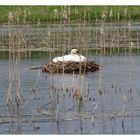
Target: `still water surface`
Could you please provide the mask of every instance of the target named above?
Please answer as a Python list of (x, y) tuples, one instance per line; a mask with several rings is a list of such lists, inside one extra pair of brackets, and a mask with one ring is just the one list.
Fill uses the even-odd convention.
[[(21, 60), (20, 68), (21, 86), (21, 102), (18, 110), (15, 100), (16, 88), (15, 80), (12, 87), (13, 113), (10, 113), (6, 104), (6, 99), (8, 87), (8, 60), (0, 60), (0, 133), (3, 134), (104, 134), (120, 134), (124, 133), (135, 134), (140, 134), (140, 85), (139, 87), (140, 79), (140, 55), (133, 55), (131, 56), (127, 55), (98, 56), (90, 55), (89, 58), (102, 65), (102, 70), (94, 73), (89, 73), (84, 75), (62, 74), (53, 74), (53, 75), (40, 72), (40, 70), (30, 70), (28, 68), (40, 66), (48, 62), (48, 60), (40, 59)], [(80, 90), (83, 95), (83, 101), (82, 105), (78, 106), (78, 103), (73, 93)], [(100, 85), (104, 95), (99, 94)]]

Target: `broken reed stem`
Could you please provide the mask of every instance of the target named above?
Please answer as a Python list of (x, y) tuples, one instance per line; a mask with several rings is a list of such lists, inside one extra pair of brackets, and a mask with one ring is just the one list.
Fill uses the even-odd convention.
[(105, 48), (106, 50), (105, 41), (105, 35), (106, 37), (105, 32), (105, 17), (106, 19), (105, 11), (103, 11), (102, 20), (100, 31), (100, 50), (101, 48), (100, 53), (100, 57), (99, 64), (100, 62), (99, 75), (99, 93), (101, 100), (101, 112), (102, 126), (103, 134), (105, 130), (105, 126), (104, 111), (103, 96), (104, 95), (103, 84), (103, 66), (102, 68), (103, 64), (103, 54), (104, 56), (106, 52)]
[(20, 92), (20, 85), (21, 87), (20, 82), (20, 42), (21, 38), (20, 33), (17, 33), (16, 36), (16, 43), (15, 41), (16, 45), (15, 47), (16, 61), (15, 59), (16, 63), (16, 101), (19, 106), (21, 98), (20, 95), (21, 97)]
[(132, 74), (133, 62), (132, 49), (133, 51), (134, 44), (135, 43), (131, 42), (131, 24), (129, 21), (129, 23), (128, 26), (129, 24), (128, 30), (129, 28), (128, 32), (129, 30), (129, 43), (128, 41), (129, 45), (129, 78), (128, 81), (129, 79), (128, 85), (129, 83), (128, 87), (129, 85), (129, 93), (131, 97), (132, 91)]
[(116, 44), (118, 51), (117, 53), (119, 54), (120, 52), (120, 41), (119, 40), (120, 36), (119, 29), (117, 29), (116, 33), (117, 31), (116, 35), (117, 33), (117, 46)]
[[(96, 38), (95, 42), (96, 46), (95, 45), (96, 49), (96, 55), (98, 55), (98, 50), (99, 48), (98, 37), (99, 39), (98, 35), (98, 31), (96, 29), (95, 34), (95, 38)], [(96, 27), (98, 24), (96, 19), (95, 24)], [(94, 44), (94, 41), (93, 42)]]
[(8, 18), (8, 22), (9, 38), (9, 70), (8, 85), (8, 89), (6, 102), (8, 107), (9, 119), (9, 130), (11, 133), (12, 129), (12, 120), (13, 110), (12, 95), (12, 86), (14, 78), (15, 71), (14, 66), (14, 55), (12, 51), (13, 51), (13, 44), (12, 31), (13, 15), (12, 13), (9, 13)]
[(12, 62), (13, 64), (12, 59), (13, 61), (12, 48), (12, 40), (13, 42), (12, 37), (12, 29), (13, 15), (12, 13), (9, 13), (8, 22), (9, 37), (9, 77), (8, 81), (9, 79), (8, 83), (8, 87), (7, 100), (7, 105), (10, 106), (12, 105), (12, 85), (14, 77), (14, 68)]
[(102, 59), (103, 55), (103, 53), (106, 53), (103, 51), (104, 45), (104, 31), (103, 26), (100, 30), (100, 57), (99, 61), (100, 65), (99, 72), (99, 94), (102, 95), (103, 93), (103, 88), (102, 79), (103, 81), (102, 77), (102, 73), (103, 69), (102, 64), (103, 62), (102, 61), (103, 57)]

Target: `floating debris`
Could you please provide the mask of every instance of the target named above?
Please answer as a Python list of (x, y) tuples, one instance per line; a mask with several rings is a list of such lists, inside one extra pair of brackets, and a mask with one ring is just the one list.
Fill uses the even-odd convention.
[(53, 63), (55, 62), (50, 62), (42, 66), (42, 72), (51, 73), (64, 73), (62, 72), (67, 73), (78, 73), (82, 72), (80, 73), (94, 72), (99, 70), (100, 65), (95, 63), (94, 61), (80, 62), (73, 62), (69, 61), (71, 62), (61, 62)]

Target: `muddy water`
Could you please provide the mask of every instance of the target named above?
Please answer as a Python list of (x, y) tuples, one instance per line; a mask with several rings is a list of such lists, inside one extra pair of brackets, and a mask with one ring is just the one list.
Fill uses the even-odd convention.
[[(40, 59), (21, 60), (20, 70), (21, 78), (21, 87), (20, 91), (21, 97), (20, 105), (18, 107), (15, 100), (16, 86), (14, 77), (12, 89), (12, 102), (11, 113), (6, 103), (6, 99), (8, 83), (8, 60), (0, 60), (0, 133), (3, 134), (104, 134), (121, 134), (125, 133), (132, 134), (140, 134), (140, 109), (139, 105), (140, 99), (140, 89), (139, 85), (140, 77), (140, 55), (121, 55), (103, 56), (101, 57), (92, 55), (88, 57), (98, 63), (102, 64), (102, 71), (94, 73), (89, 73), (85, 75), (65, 74), (48, 74), (42, 73), (38, 70), (29, 70), (29, 68), (39, 66), (47, 62), (49, 60)], [(82, 93), (82, 101), (78, 101), (75, 95), (80, 92)], [(103, 91), (100, 95), (99, 89)]]

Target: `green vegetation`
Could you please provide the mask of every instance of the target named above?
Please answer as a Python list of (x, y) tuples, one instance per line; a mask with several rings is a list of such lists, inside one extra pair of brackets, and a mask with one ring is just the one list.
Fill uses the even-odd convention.
[(50, 23), (62, 22), (64, 18), (64, 10), (67, 14), (68, 20), (70, 20), (72, 22), (86, 20), (100, 20), (105, 17), (106, 21), (117, 21), (130, 19), (134, 21), (135, 19), (135, 21), (140, 19), (140, 6), (0, 6), (0, 23), (7, 23), (8, 21), (8, 15), (11, 11), (13, 14), (17, 21), (23, 23), (23, 21), (32, 22), (32, 23), (41, 22), (48, 22), (46, 23), (52, 22)]

